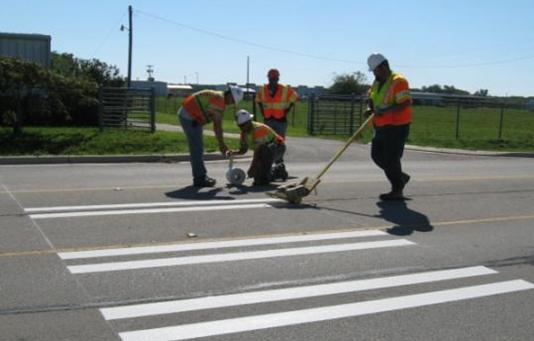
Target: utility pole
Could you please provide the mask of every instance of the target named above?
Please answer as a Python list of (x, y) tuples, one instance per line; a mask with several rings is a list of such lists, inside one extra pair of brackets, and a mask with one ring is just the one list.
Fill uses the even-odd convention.
[(248, 89), (249, 81), (249, 67), (250, 59), (248, 55), (247, 58), (247, 82), (246, 80), (247, 87)]
[(246, 89), (246, 94), (250, 96), (249, 91), (249, 67), (250, 59), (248, 55), (247, 58), (247, 72)]
[(131, 84), (131, 79), (132, 59), (132, 43), (133, 39), (132, 34), (133, 36), (132, 14), (133, 10), (131, 5), (128, 6), (129, 18), (129, 43), (128, 64), (128, 70), (127, 87), (130, 88)]

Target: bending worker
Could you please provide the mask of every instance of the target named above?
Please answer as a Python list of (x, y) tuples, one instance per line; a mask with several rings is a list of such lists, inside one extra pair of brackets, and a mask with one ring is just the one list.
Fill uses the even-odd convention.
[(225, 91), (203, 90), (195, 93), (185, 98), (178, 112), (179, 119), (188, 141), (193, 178), (193, 185), (196, 187), (212, 187), (216, 185), (216, 180), (207, 176), (207, 171), (204, 164), (203, 155), (203, 125), (213, 121), (213, 128), (219, 147), (220, 152), (224, 155), (226, 155), (228, 148), (223, 139), (222, 120), (226, 105), (232, 104), (237, 105), (243, 98), (243, 90), (235, 86), (231, 86)]
[(409, 130), (412, 119), (412, 100), (410, 95), (408, 81), (401, 75), (391, 70), (388, 61), (382, 54), (374, 53), (368, 57), (369, 71), (373, 72), (375, 79), (369, 91), (369, 102), (368, 113), (374, 113), (373, 123), (375, 131), (372, 141), (371, 156), (373, 160), (384, 172), (391, 185), (391, 191), (380, 195), (380, 200), (404, 200), (403, 190), (411, 177), (402, 171), (401, 160), (403, 154), (405, 143), (409, 134)]
[[(264, 84), (258, 91), (256, 98), (256, 102), (258, 105), (264, 119), (264, 123), (270, 127), (279, 135), (285, 139), (287, 128), (287, 118), (288, 114), (295, 104), (298, 99), (298, 95), (290, 86), (279, 84), (280, 72), (276, 69), (269, 70), (267, 75), (268, 79), (268, 84)], [(277, 167), (285, 169), (282, 156)]]
[(286, 149), (284, 139), (271, 128), (266, 125), (252, 120), (253, 115), (245, 110), (239, 110), (236, 116), (236, 121), (241, 131), (241, 145), (239, 151), (233, 152), (236, 154), (242, 154), (246, 153), (250, 146), (253, 146), (254, 152), (252, 163), (247, 173), (249, 177), (254, 178), (253, 186), (262, 186), (267, 185), (272, 181), (280, 177), (285, 181), (287, 177), (287, 173), (283, 174), (277, 174), (276, 168), (272, 169), (272, 165), (281, 159)]

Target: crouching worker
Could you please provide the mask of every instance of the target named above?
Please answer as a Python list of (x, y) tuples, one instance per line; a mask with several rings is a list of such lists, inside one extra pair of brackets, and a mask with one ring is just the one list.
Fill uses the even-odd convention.
[[(241, 131), (241, 147), (235, 154), (242, 154), (246, 153), (250, 146), (253, 146), (254, 152), (252, 163), (247, 173), (249, 177), (254, 179), (253, 186), (261, 186), (268, 185), (271, 181), (279, 179), (286, 180), (288, 175), (285, 169), (284, 164), (280, 162), (285, 152), (286, 148), (283, 138), (274, 132), (274, 130), (265, 124), (253, 121), (253, 116), (247, 110), (239, 110), (236, 116), (236, 122)], [(273, 169), (273, 163), (277, 164)]]

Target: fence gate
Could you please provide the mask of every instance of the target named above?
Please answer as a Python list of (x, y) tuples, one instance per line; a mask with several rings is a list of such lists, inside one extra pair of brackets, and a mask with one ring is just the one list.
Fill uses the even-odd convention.
[(151, 133), (155, 132), (155, 93), (154, 89), (145, 89), (115, 88), (106, 87), (100, 89), (99, 96), (100, 103), (99, 118), (99, 123), (101, 130), (105, 127), (148, 129)]
[(356, 129), (362, 124), (363, 103), (364, 103), (362, 96), (348, 95), (328, 95), (316, 96), (312, 95), (308, 100), (308, 133), (311, 135), (343, 135), (348, 136), (353, 134)]

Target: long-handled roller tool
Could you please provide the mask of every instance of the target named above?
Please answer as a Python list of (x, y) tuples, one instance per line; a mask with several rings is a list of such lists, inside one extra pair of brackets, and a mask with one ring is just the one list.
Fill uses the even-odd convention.
[(302, 203), (302, 198), (307, 196), (317, 187), (321, 180), (320, 179), (339, 158), (348, 147), (362, 132), (369, 124), (375, 115), (371, 114), (357, 130), (347, 141), (343, 147), (339, 149), (329, 162), (315, 178), (311, 179), (307, 177), (296, 183), (280, 186), (273, 192), (267, 192), (266, 194), (271, 197), (283, 199), (291, 203), (298, 204)]

